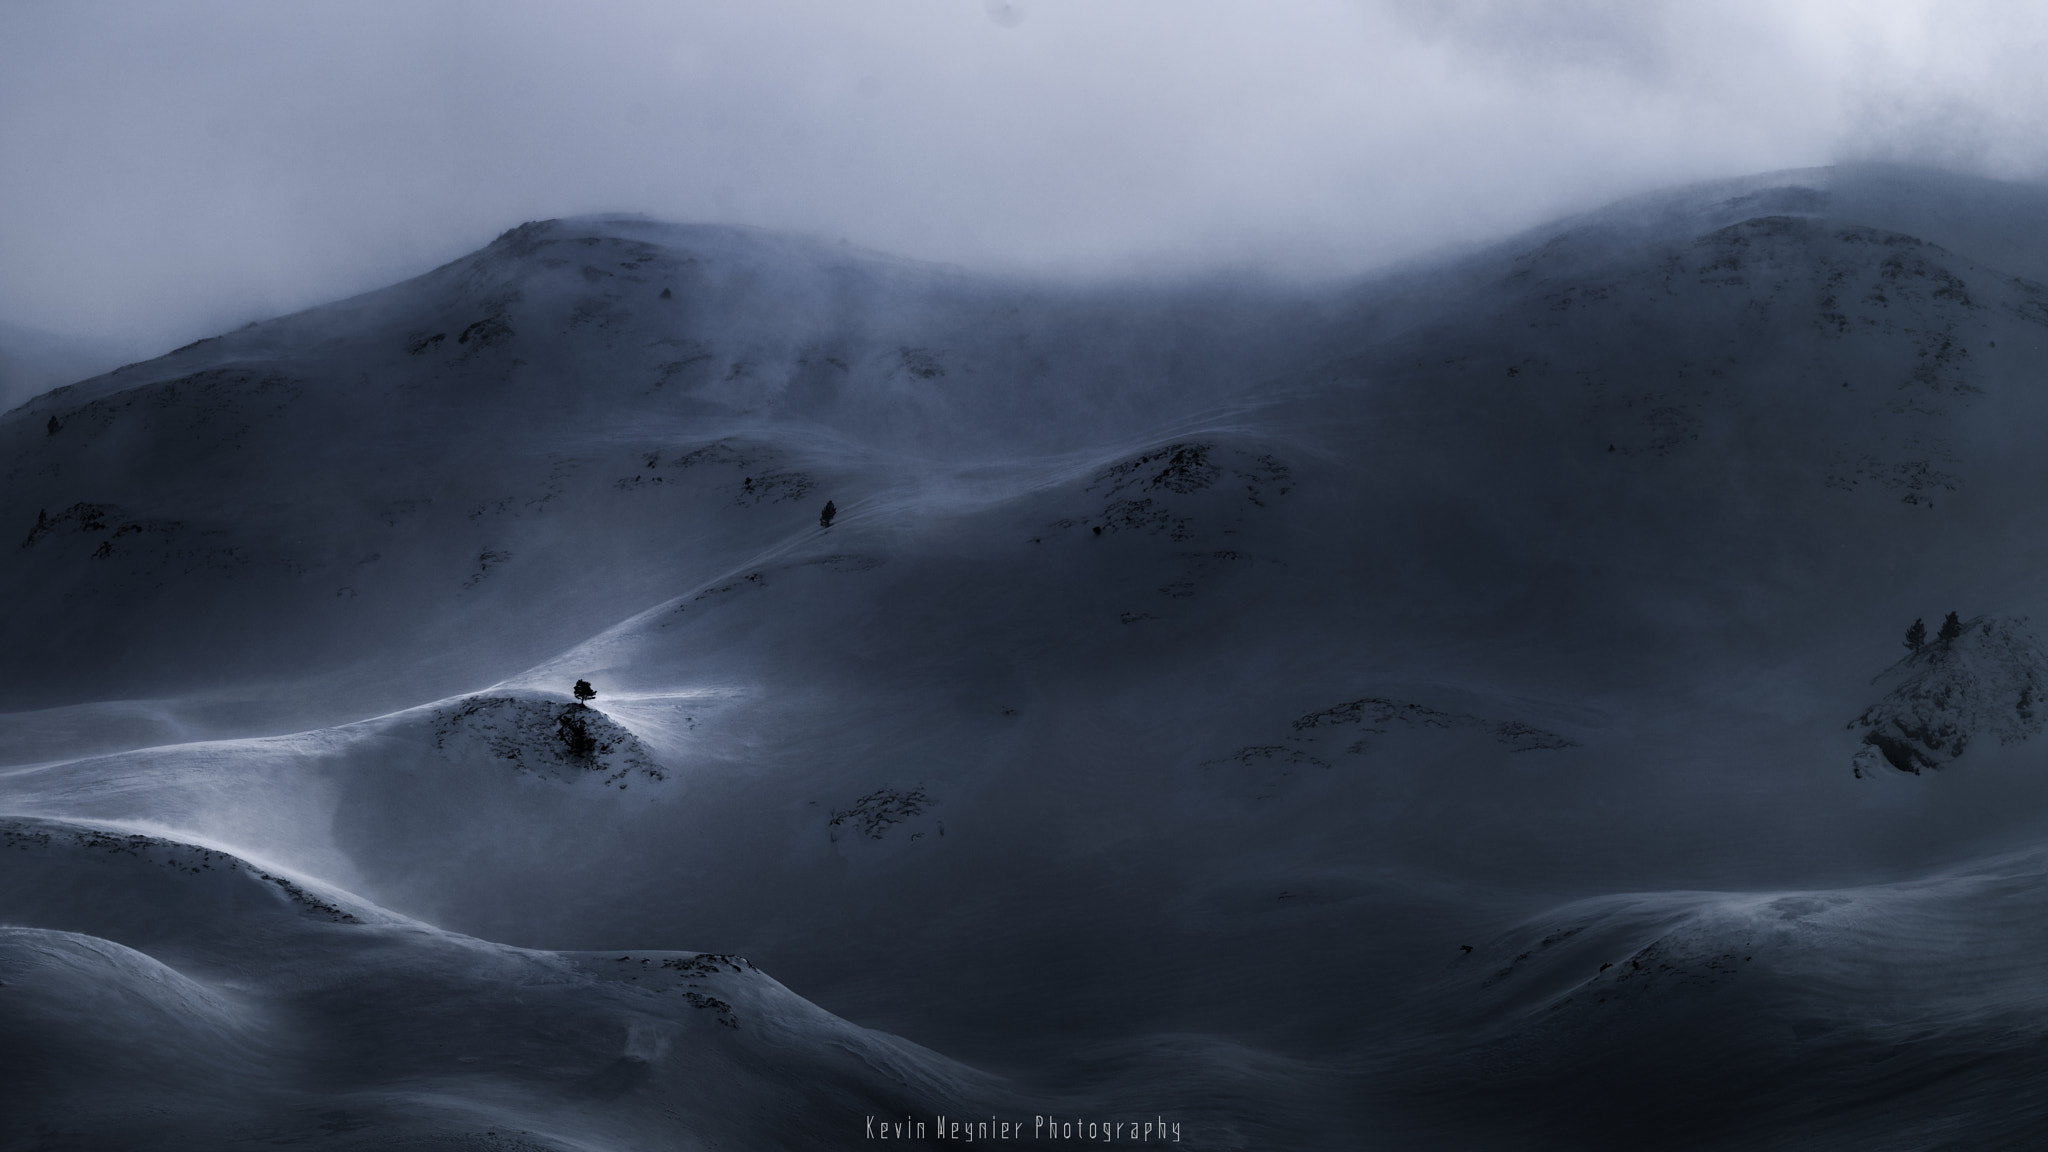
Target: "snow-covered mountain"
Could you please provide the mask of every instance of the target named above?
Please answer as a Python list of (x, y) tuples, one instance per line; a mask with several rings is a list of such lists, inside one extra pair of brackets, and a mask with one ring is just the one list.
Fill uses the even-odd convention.
[[(2041, 602), (2048, 311), (2048, 192), (1908, 170), (1786, 172), (1637, 199), (1458, 258), (1310, 288), (1218, 282), (1081, 287), (1005, 282), (773, 234), (608, 217), (529, 224), (416, 281), (242, 330), (37, 397), (0, 418), (1, 561), (0, 812), (10, 819), (0, 1017), (40, 1068), (19, 1140), (231, 1148), (289, 1136), (317, 1146), (830, 1147), (862, 1138), (867, 1115), (1174, 1120), (1194, 1147), (1593, 1147), (1641, 1145), (1646, 1115), (1772, 1095), (1754, 1124), (1694, 1122), (1666, 1145), (1922, 1147), (1936, 1130), (2010, 1141), (2041, 1130), (2029, 1112), (1971, 1129), (1982, 1098), (2018, 1075), (1983, 1020), (2040, 1013), (2024, 948), (1951, 981), (1959, 950), (2004, 932), (1993, 890), (2029, 891), (2047, 784), (2025, 721), (2041, 653), (2014, 623)], [(1905, 731), (1945, 764), (1963, 749), (1933, 738), (1967, 670), (1969, 757), (1916, 776), (1857, 753), (1866, 734)], [(1906, 624), (1936, 607), (1982, 618), (1902, 664), (1881, 703), (1870, 698)], [(1832, 971), (1864, 973), (1867, 1012), (1830, 1008)], [(1892, 1124), (1843, 1121), (1872, 1092), (1895, 1098)]]

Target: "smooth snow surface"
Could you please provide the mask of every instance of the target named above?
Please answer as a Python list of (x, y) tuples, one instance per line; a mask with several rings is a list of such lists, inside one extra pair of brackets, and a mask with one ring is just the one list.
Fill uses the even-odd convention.
[[(1978, 1148), (2048, 1140), (2030, 1085), (2048, 1028), (2041, 693), (2047, 424), (2048, 192), (1899, 169), (1786, 172), (1639, 199), (1449, 262), (1291, 292), (1214, 282), (1086, 290), (1006, 282), (773, 234), (614, 217), (523, 224), (480, 252), (393, 288), (255, 326), (37, 397), (0, 419), (0, 579), (11, 610), (0, 621), (0, 1148), (832, 1148), (867, 1140), (868, 1120), (1174, 1122), (1190, 1148)], [(1953, 611), (1963, 632), (1906, 653), (1905, 626)]]

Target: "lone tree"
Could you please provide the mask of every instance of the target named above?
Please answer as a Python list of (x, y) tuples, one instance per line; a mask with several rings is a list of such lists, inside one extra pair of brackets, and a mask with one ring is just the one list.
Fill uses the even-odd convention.
[(1925, 642), (1926, 632), (1923, 620), (1917, 618), (1906, 632), (1904, 642), (1906, 647), (1916, 652), (1922, 648)]
[(821, 527), (829, 528), (836, 514), (836, 504), (829, 499), (821, 512), (820, 521)]
[(1944, 642), (1951, 641), (1960, 636), (1962, 629), (1957, 613), (1951, 610), (1947, 615), (1937, 637)]
[(595, 698), (597, 693), (587, 680), (580, 679), (574, 684), (573, 695), (581, 705), (587, 707), (587, 702)]

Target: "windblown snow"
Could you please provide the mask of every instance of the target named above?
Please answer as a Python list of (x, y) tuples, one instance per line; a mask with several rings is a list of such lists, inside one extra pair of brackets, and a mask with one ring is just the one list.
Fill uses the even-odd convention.
[[(0, 685), (0, 1148), (833, 1148), (934, 1123), (1169, 1125), (1195, 1148), (1893, 1148), (2030, 1146), (2048, 1134), (2028, 1091), (2044, 1033), (2042, 649), (2024, 621), (2045, 606), (2048, 249), (2009, 240), (2048, 220), (2048, 192), (1934, 173), (1874, 168), (1777, 173), (1636, 199), (1451, 261), (1325, 285), (1013, 283), (780, 234), (613, 216), (534, 222), (411, 282), (257, 325), (36, 396), (0, 417)], [(1954, 610), (1960, 630), (1898, 656), (1907, 624)]]

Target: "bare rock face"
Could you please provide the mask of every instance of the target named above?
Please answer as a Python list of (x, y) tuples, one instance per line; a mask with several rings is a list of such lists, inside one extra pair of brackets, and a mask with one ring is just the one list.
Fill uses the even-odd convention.
[(2004, 745), (2029, 738), (2042, 729), (2044, 696), (2048, 687), (2048, 656), (2023, 620), (1984, 615), (1968, 620), (1954, 639), (1930, 641), (1879, 676), (1875, 683), (1889, 684), (1889, 691), (1848, 725), (1865, 732), (1852, 764), (1858, 778), (1873, 775), (1882, 765), (1913, 774), (1944, 767), (1962, 756), (1974, 740), (1991, 736)]

